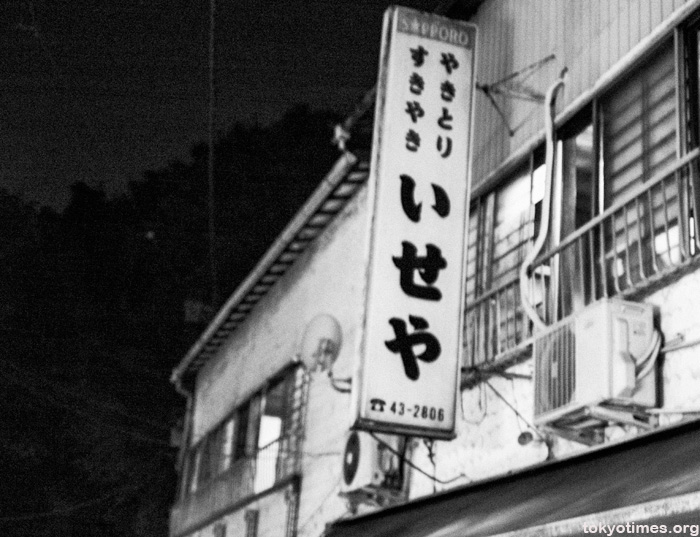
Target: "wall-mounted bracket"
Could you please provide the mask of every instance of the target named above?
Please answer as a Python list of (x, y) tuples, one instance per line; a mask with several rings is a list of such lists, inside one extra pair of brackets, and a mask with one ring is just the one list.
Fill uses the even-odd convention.
[(483, 92), (499, 115), (504, 124), (508, 130), (509, 136), (513, 136), (516, 132), (510, 125), (504, 112), (494, 97), (496, 94), (506, 98), (511, 98), (523, 100), (540, 104), (545, 102), (545, 95), (526, 85), (525, 82), (529, 77), (546, 64), (555, 59), (555, 55), (551, 54), (495, 82), (487, 84), (483, 83), (476, 83), (476, 88)]

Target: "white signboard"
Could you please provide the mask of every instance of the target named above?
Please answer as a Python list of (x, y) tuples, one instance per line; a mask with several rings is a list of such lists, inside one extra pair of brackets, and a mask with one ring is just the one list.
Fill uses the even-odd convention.
[(353, 384), (354, 428), (437, 438), (453, 438), (462, 346), (464, 257), (470, 176), (469, 172), (476, 30), (474, 25), (400, 7), (393, 6), (385, 14), (370, 177), (372, 216), (364, 324), (359, 363)]

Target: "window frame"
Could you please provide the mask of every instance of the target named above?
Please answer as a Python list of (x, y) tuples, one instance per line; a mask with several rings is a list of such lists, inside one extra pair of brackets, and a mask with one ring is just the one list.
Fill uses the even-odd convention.
[[(265, 394), (276, 386), (284, 385), (283, 397), (285, 401), (280, 434), (272, 443), (281, 441), (290, 432), (292, 415), (289, 409), (294, 395), (296, 377), (301, 366), (294, 363), (285, 367), (278, 373), (270, 378), (263, 385), (242, 401), (186, 451), (184, 468), (181, 478), (182, 497), (186, 497), (205, 489), (210, 483), (224, 475), (234, 473), (236, 465), (245, 460), (255, 459), (260, 448), (265, 446), (259, 446), (260, 425), (264, 410)], [(232, 438), (230, 444), (230, 453), (226, 452), (225, 432), (227, 427), (232, 427)]]

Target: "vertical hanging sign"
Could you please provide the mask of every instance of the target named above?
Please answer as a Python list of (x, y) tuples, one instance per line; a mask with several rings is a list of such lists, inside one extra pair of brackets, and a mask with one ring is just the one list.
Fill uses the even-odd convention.
[(435, 438), (453, 438), (462, 346), (464, 257), (470, 176), (469, 172), (476, 33), (475, 25), (392, 5), (385, 13), (373, 142), (370, 187), (371, 219), (367, 282), (360, 356), (353, 384), (353, 408), (354, 428)]

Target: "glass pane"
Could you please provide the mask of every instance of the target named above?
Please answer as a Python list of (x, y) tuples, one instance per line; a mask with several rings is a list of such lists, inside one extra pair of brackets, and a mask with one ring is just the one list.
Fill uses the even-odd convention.
[(226, 421), (223, 427), (223, 436), (221, 444), (220, 472), (226, 471), (230, 467), (232, 460), (234, 443), (235, 419), (231, 418)]
[(516, 277), (521, 264), (524, 259), (533, 233), (531, 203), (531, 183), (528, 171), (524, 170), (506, 185), (496, 192), (496, 199), (493, 254), (493, 273), (492, 288), (498, 287)]

